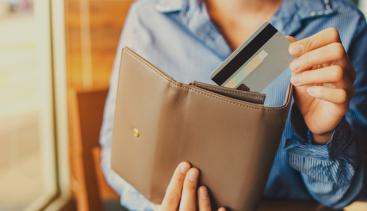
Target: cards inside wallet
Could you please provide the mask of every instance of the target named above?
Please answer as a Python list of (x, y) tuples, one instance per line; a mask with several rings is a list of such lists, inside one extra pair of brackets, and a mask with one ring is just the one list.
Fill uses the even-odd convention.
[(188, 161), (201, 170), (200, 182), (208, 187), (215, 202), (220, 205), (226, 206), (234, 210), (254, 210), (262, 195), (273, 158), (277, 149), (287, 114), (291, 96), (291, 87), (289, 87), (288, 94), (284, 104), (279, 107), (267, 107), (263, 105), (265, 96), (260, 93), (233, 89), (196, 82), (186, 84), (178, 82), (126, 47), (123, 51), (120, 68), (113, 133), (111, 166), (114, 171), (139, 191), (148, 199), (155, 203), (161, 203), (168, 183), (177, 164), (183, 161)]

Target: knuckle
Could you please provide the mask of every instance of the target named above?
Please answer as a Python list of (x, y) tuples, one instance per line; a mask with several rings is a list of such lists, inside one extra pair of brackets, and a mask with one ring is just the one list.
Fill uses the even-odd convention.
[(298, 74), (299, 80), (303, 82), (307, 82), (312, 77), (313, 73), (312, 71), (304, 71), (306, 72), (302, 72)]
[(348, 97), (347, 94), (346, 90), (345, 89), (341, 89), (339, 95), (338, 102), (341, 103), (345, 103), (346, 102)]
[(340, 37), (338, 30), (334, 27), (330, 27), (332, 28), (328, 28), (327, 30), (328, 36), (329, 34), (330, 39), (332, 39), (332, 41), (337, 42), (339, 41)]
[(335, 58), (338, 59), (342, 59), (344, 56), (344, 49), (343, 45), (339, 42), (334, 43), (332, 45), (332, 49), (334, 53)]
[(340, 66), (336, 65), (332, 67), (334, 68), (333, 69), (332, 74), (333, 72), (333, 77), (334, 81), (341, 81), (343, 78), (343, 70)]
[(309, 50), (315, 49), (314, 48), (313, 46), (317, 46), (318, 45), (317, 43), (318, 41), (319, 40), (310, 38), (305, 40), (304, 41), (302, 44), (304, 49)]

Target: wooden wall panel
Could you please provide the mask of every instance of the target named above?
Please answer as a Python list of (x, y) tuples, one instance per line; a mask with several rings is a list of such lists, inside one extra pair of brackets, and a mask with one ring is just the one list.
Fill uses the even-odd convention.
[[(107, 89), (112, 67), (122, 28), (130, 6), (132, 2), (131, 0), (65, 0), (65, 15), (67, 74), (68, 93), (92, 92), (98, 89)], [(81, 137), (80, 124), (75, 124), (74, 120), (79, 118), (78, 112), (71, 112), (77, 110), (76, 105), (81, 102), (72, 102), (72, 95), (70, 95), (68, 112), (69, 120), (69, 129), (70, 133), (69, 137), (70, 159), (73, 196), (81, 210), (91, 210), (88, 208), (82, 208), (86, 203), (80, 195), (88, 190), (81, 190), (83, 181), (79, 181), (81, 173), (87, 173), (94, 170), (89, 167), (77, 165), (80, 157), (80, 151), (88, 147), (84, 146), (79, 146), (75, 143), (81, 143)], [(96, 189), (104, 200), (117, 200), (117, 196), (106, 184), (99, 170), (97, 174), (98, 183)], [(94, 128), (95, 131), (91, 131), (94, 137), (100, 131)], [(100, 119), (91, 118), (87, 121), (100, 121)], [(95, 166), (98, 171), (99, 165), (98, 160)]]
[(94, 88), (108, 85), (109, 78), (121, 30), (132, 0), (65, 0), (66, 22), (67, 57), (68, 81), (70, 87), (85, 88)]

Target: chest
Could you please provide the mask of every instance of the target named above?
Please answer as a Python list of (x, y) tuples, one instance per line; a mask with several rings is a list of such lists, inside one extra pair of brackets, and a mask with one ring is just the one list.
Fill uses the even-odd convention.
[(254, 33), (267, 19), (263, 18), (265, 19), (261, 19), (254, 21), (249, 20), (245, 21), (238, 20), (228, 21), (223, 21), (222, 19), (218, 19), (215, 23), (216, 26), (223, 37), (231, 49), (234, 50), (236, 49)]
[[(209, 27), (211, 23), (193, 26), (194, 25), (187, 25), (183, 26), (173, 22), (166, 21), (164, 27), (159, 30), (150, 30), (149, 33), (145, 32), (136, 33), (140, 37), (135, 38), (140, 41), (136, 48), (138, 48), (138, 53), (179, 82), (189, 83), (193, 81), (197, 81), (214, 84), (210, 77), (211, 73), (230, 55), (231, 49), (224, 38), (226, 36), (224, 32), (214, 30)], [(284, 98), (289, 84), (290, 72), (287, 68), (283, 73), (271, 83), (263, 92), (267, 95), (265, 103), (268, 106), (279, 106), (283, 104)], [(241, 30), (240, 27), (236, 27), (237, 33), (230, 33), (228, 28), (226, 33), (231, 34), (232, 40), (239, 45), (257, 29), (257, 25), (251, 30)], [(149, 35), (144, 37), (141, 35)]]

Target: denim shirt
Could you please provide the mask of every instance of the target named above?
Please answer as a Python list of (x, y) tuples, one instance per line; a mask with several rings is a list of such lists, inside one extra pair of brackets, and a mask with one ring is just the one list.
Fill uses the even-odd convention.
[[(364, 182), (364, 159), (361, 155), (366, 154), (367, 120), (367, 26), (363, 14), (346, 0), (283, 0), (282, 4), (272, 18), (271, 23), (281, 32), (286, 35), (291, 35), (301, 39), (312, 35), (328, 27), (335, 27), (339, 31), (342, 42), (356, 71), (355, 94), (352, 98), (347, 113), (334, 132), (331, 140), (326, 145), (319, 145), (313, 144), (310, 134), (297, 107), (292, 104), (280, 142), (278, 150), (265, 188), (264, 197), (287, 199), (313, 199), (327, 206), (338, 208), (343, 207), (357, 198), (361, 194)], [(108, 182), (121, 196), (121, 204), (132, 210), (152, 210), (152, 204), (130, 185), (110, 169), (111, 144), (118, 75), (118, 66), (122, 47), (127, 46), (179, 81), (188, 83), (194, 80), (209, 83), (213, 83), (210, 79), (210, 73), (230, 54), (231, 50), (222, 35), (210, 19), (204, 3), (199, 0), (139, 0), (133, 4), (128, 15), (118, 48), (112, 75), (109, 94), (107, 99), (100, 142), (102, 147), (102, 167)], [(265, 103), (269, 106), (277, 106), (283, 103), (286, 89), (289, 83), (290, 71), (286, 70), (265, 89), (267, 99)]]

